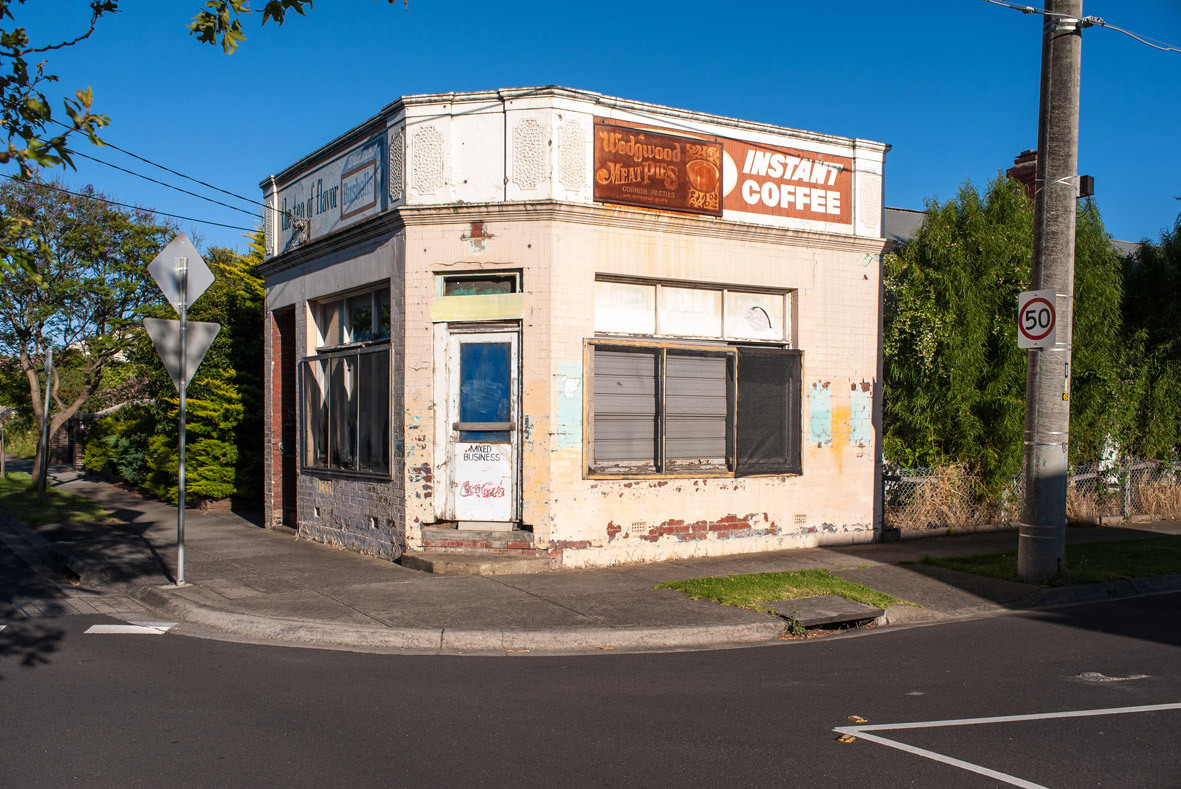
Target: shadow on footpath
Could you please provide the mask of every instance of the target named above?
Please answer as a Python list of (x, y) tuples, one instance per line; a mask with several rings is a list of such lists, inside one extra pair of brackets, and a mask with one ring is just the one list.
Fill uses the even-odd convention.
[[(175, 582), (170, 563), (148, 536), (149, 529), (154, 525), (134, 503), (144, 498), (140, 494), (108, 484), (104, 495), (97, 497), (85, 497), (111, 512), (114, 522), (49, 523), (36, 525), (26, 524), (27, 528), (54, 546), (54, 550), (60, 554), (73, 554), (100, 568), (104, 584), (135, 584)], [(100, 476), (89, 472), (76, 472), (64, 466), (50, 467), (50, 485), (66, 490), (60, 478), (63, 474), (71, 475), (77, 480), (89, 482), (108, 482)], [(33, 463), (27, 459), (14, 459), (10, 457), (7, 464), (9, 471), (30, 472)]]
[(56, 624), (53, 618), (28, 619), (16, 607), (21, 601), (36, 600), (38, 608), (52, 607), (66, 597), (58, 586), (42, 576), (0, 542), (0, 627), (0, 681), (7, 679), (7, 669), (14, 665), (27, 669), (48, 665), (51, 657), (59, 648), (65, 631)]
[[(898, 563), (887, 568), (871, 567), (836, 572), (839, 576), (906, 600), (920, 601), (925, 594), (940, 612), (953, 617), (998, 607), (1071, 627), (1181, 647), (1181, 631), (1169, 625), (1147, 626), (1143, 617), (1120, 617), (1110, 607), (1084, 605), (1124, 600), (1126, 605), (1142, 606), (1149, 611), (1176, 606), (1176, 597), (1167, 596), (1167, 592), (1181, 592), (1176, 577), (1152, 578), (1079, 585), (1045, 586), (998, 579), (931, 565), (915, 563)], [(910, 553), (947, 557), (1017, 551), (1019, 532), (1015, 529), (994, 534), (990, 542), (1004, 545), (980, 551), (972, 533), (961, 537), (936, 537), (905, 541)], [(1152, 528), (1122, 525), (1118, 527), (1067, 527), (1067, 545), (1121, 542), (1160, 536), (1167, 533)], [(915, 612), (914, 621), (923, 620), (922, 612)]]

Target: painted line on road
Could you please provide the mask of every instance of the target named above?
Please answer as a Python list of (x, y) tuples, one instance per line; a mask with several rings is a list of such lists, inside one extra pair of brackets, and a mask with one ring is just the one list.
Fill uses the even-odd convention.
[(990, 724), (1104, 716), (1170, 710), (1181, 710), (1181, 703), (1152, 705), (1028, 714), (886, 724), (877, 724), (837, 727), (832, 730), (843, 735), (850, 735), (969, 771), (1026, 789), (1047, 789), (1041, 785), (1004, 773), (939, 753), (873, 734), (868, 732)]
[(111, 625), (91, 625), (84, 634), (136, 634), (149, 635), (164, 634), (177, 624), (174, 622), (142, 622), (133, 624)]
[(0, 624), (0, 631), (3, 631), (5, 628), (6, 630), (7, 625)]

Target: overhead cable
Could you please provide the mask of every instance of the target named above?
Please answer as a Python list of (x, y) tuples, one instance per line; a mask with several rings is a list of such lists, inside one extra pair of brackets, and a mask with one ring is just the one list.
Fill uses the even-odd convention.
[[(145, 212), (183, 221), (194, 222), (200, 224), (238, 230), (251, 233), (256, 232), (258, 228), (249, 228), (164, 212), (159, 210), (151, 209), (111, 200), (97, 195), (76, 192), (42, 182), (37, 182), (38, 186), (62, 193), (93, 200), (107, 204), (138, 211)], [(10, 180), (28, 183), (28, 181), (6, 173), (0, 173), (0, 175)]]

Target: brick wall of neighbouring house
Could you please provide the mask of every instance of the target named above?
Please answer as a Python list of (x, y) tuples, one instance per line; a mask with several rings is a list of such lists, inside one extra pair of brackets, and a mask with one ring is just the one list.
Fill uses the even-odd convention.
[(84, 414), (71, 417), (51, 439), (49, 449), (49, 464), (54, 465), (68, 465), (76, 470), (81, 470), (84, 466), (85, 431), (95, 419), (94, 415)]
[(266, 524), (271, 527), (285, 524), (294, 526), (294, 513), (284, 514), (284, 501), (292, 498), (292, 492), (286, 491), (283, 470), (283, 451), (294, 451), (296, 439), (295, 420), (296, 416), (295, 315), (294, 307), (274, 312), (268, 310), (264, 337), (265, 355), (264, 370), (266, 393), (264, 408), (265, 415), (264, 442), (266, 461), (264, 465), (264, 503)]

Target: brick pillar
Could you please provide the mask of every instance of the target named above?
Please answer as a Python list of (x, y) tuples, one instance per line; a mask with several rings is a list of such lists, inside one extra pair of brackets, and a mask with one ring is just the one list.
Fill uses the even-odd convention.
[(295, 528), (296, 523), (295, 501), (296, 447), (296, 394), (295, 311), (293, 307), (268, 312), (265, 339), (265, 360), (264, 487), (265, 524), (269, 527), (285, 525)]

